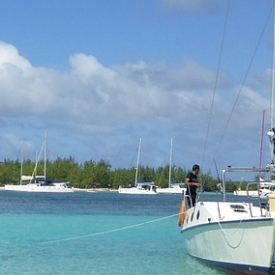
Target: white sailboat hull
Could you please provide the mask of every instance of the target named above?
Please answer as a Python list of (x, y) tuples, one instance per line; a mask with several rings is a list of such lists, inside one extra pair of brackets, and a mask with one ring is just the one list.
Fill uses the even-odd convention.
[[(5, 185), (5, 190), (10, 191), (28, 192), (57, 193), (69, 193), (74, 192), (73, 189), (68, 186), (68, 182), (58, 182), (47, 180), (46, 173), (46, 154), (47, 150), (46, 147), (47, 143), (46, 132), (45, 134), (45, 140), (42, 145), (39, 156), (36, 162), (35, 167), (31, 176), (29, 175), (22, 175), (23, 165), (23, 160), (21, 163), (21, 177), (20, 184), (18, 185), (9, 184)], [(37, 175), (37, 168), (39, 160), (43, 150), (44, 150), (44, 174), (42, 175)]]
[(250, 197), (258, 196), (258, 190), (252, 191), (248, 190), (250, 191), (242, 190), (236, 190), (232, 193), (234, 193), (234, 195), (239, 196), (252, 196)]
[[(188, 209), (181, 232), (184, 237), (184, 241), (187, 253), (194, 257), (220, 267), (246, 272), (250, 274), (268, 274), (272, 265), (274, 250), (275, 224), (273, 215), (269, 216), (262, 216), (259, 207), (255, 207), (249, 208), (249, 204), (222, 202), (206, 202), (198, 203), (194, 208)], [(252, 208), (253, 217), (249, 216)]]
[(171, 188), (167, 187), (169, 188), (157, 188), (157, 191), (156, 192), (160, 194), (185, 194), (186, 190), (186, 188), (176, 187), (169, 187)]
[(119, 186), (118, 191), (119, 194), (123, 194), (144, 195), (155, 195), (156, 193), (156, 188), (157, 188), (154, 184), (154, 182), (138, 182), (138, 178), (139, 162), (141, 146), (141, 139), (140, 137), (138, 149), (137, 163), (135, 177), (135, 186), (131, 187), (125, 187)]
[(138, 194), (147, 195), (155, 195), (157, 194), (156, 191), (155, 191), (151, 189), (142, 189), (137, 187), (133, 187), (129, 188), (119, 187), (118, 189), (118, 193), (123, 194), (129, 194), (140, 195)]
[(257, 190), (251, 190), (247, 191), (243, 190), (236, 190), (234, 191), (234, 195), (239, 196), (245, 196), (256, 197), (260, 196), (261, 198), (265, 198), (269, 196), (273, 193), (273, 190), (267, 189), (259, 189), (259, 191)]
[(31, 183), (32, 184), (18, 185), (5, 185), (5, 190), (10, 191), (30, 192), (37, 192), (64, 193), (69, 193), (74, 192), (73, 189), (72, 189), (68, 187), (64, 184), (61, 184), (59, 183), (55, 185), (42, 185)]

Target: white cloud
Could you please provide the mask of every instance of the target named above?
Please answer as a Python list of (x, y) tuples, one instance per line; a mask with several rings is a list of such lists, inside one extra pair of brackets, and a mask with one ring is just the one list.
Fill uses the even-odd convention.
[(12, 45), (0, 41), (0, 54), (1, 58), (0, 67), (1, 73), (5, 72), (14, 71), (25, 73), (31, 68), (31, 64), (24, 58), (19, 56), (17, 49)]
[(115, 75), (114, 71), (110, 70), (111, 69), (106, 68), (96, 60), (96, 58), (92, 56), (88, 56), (84, 54), (75, 54), (74, 56), (70, 57), (70, 63), (72, 67), (72, 71), (73, 75), (80, 78), (83, 83), (92, 83), (101, 82), (105, 80), (109, 81), (113, 80), (112, 79)]
[[(64, 120), (66, 125), (66, 117), (70, 126), (75, 125), (79, 129), (84, 129), (88, 131), (111, 129), (113, 122), (117, 120), (128, 121), (134, 121), (142, 119), (156, 120), (161, 119), (169, 120), (174, 119), (179, 120), (183, 113), (188, 113), (188, 108), (192, 108), (187, 99), (192, 96), (192, 90), (204, 87), (205, 91), (213, 86), (214, 73), (192, 62), (188, 63), (178, 70), (174, 68), (168, 68), (163, 65), (140, 62), (118, 66), (113, 68), (106, 68), (93, 57), (82, 54), (76, 54), (70, 58), (71, 70), (60, 72), (42, 68), (36, 68), (29, 65), (25, 67), (21, 64), (31, 64), (20, 56), (13, 46), (2, 43), (0, 47), (3, 54), (9, 56), (10, 68), (4, 67), (1, 60), (1, 65), (3, 78), (0, 84), (1, 95), (2, 99), (0, 103), (3, 116), (31, 116), (50, 117), (56, 120)], [(16, 74), (17, 70), (11, 70), (18, 67), (22, 70), (23, 74)]]
[[(212, 101), (216, 72), (193, 61), (189, 61), (177, 67), (166, 66), (167, 64), (139, 62), (114, 66), (109, 68), (100, 63), (95, 57), (82, 54), (76, 54), (70, 57), (70, 67), (65, 71), (60, 71), (32, 66), (30, 62), (20, 55), (14, 46), (1, 42), (0, 47), (1, 56), (5, 56), (0, 61), (1, 80), (0, 85), (0, 117), (3, 122), (4, 128), (8, 128), (8, 122), (12, 119), (18, 119), (23, 123), (28, 123), (28, 128), (37, 129), (37, 121), (41, 122), (40, 128), (47, 127), (51, 129), (55, 128), (70, 136), (76, 135), (93, 136), (93, 140), (104, 143), (100, 146), (95, 146), (94, 151), (104, 159), (104, 148), (109, 148), (106, 140), (102, 141), (102, 137), (111, 136), (116, 136), (116, 141), (109, 141), (115, 148), (118, 141), (124, 139), (128, 135), (136, 139), (140, 137), (140, 132), (155, 140), (162, 137), (168, 140), (167, 150), (171, 136), (178, 136), (178, 140), (184, 140), (184, 144), (196, 143), (202, 145), (205, 137)], [(268, 100), (256, 90), (251, 87), (244, 87), (242, 93), (242, 100), (238, 104), (230, 128), (235, 138), (239, 137), (259, 128), (258, 123), (262, 108), (269, 108)], [(223, 130), (234, 100), (234, 88), (225, 72), (221, 72), (219, 79), (213, 112), (211, 119), (211, 129), (216, 134), (220, 134)], [(5, 155), (19, 141), (12, 143), (14, 139), (6, 136)], [(212, 138), (211, 143), (217, 143), (217, 138)], [(186, 152), (190, 149), (187, 145)], [(164, 150), (160, 145), (160, 150)]]
[[(115, 121), (128, 122), (141, 120), (145, 119), (149, 121), (191, 120), (195, 116), (198, 123), (205, 124), (205, 118), (209, 112), (215, 81), (216, 73), (192, 61), (187, 62), (180, 67), (169, 67), (164, 64), (138, 62), (134, 64), (121, 65), (108, 69), (98, 62), (95, 57), (82, 54), (76, 54), (70, 58), (71, 68), (67, 71), (56, 71), (49, 69), (32, 67), (28, 61), (23, 58), (13, 46), (1, 42), (0, 50), (6, 58), (0, 62), (2, 76), (2, 80), (0, 84), (2, 117), (9, 116), (14, 117), (18, 116), (23, 117), (30, 116), (47, 117), (60, 122), (63, 126), (68, 125), (87, 132), (102, 131), (111, 131)], [(219, 88), (224, 88), (230, 84), (225, 74), (220, 73)], [(16, 67), (21, 69), (22, 73), (18, 75)], [(9, 64), (8, 69), (4, 64)], [(260, 99), (255, 98), (256, 102)]]

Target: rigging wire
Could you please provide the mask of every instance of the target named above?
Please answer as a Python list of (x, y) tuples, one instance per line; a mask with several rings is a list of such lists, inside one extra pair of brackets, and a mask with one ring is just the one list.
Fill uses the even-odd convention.
[[(270, 155), (271, 164), (273, 164), (273, 169), (274, 167), (274, 102), (274, 78), (275, 58), (274, 47), (275, 41), (275, 37), (274, 33), (275, 29), (275, 16), (273, 16), (273, 43), (272, 48), (273, 46), (272, 69), (272, 81), (271, 94), (270, 99), (271, 97), (270, 106), (270, 129), (268, 133), (270, 140), (270, 151), (271, 157)], [(273, 6), (274, 8), (275, 1), (273, 1)]]
[[(273, 13), (275, 2), (274, 0), (269, 12), (266, 22), (265, 22), (261, 32), (254, 51), (247, 69), (243, 80), (238, 92), (232, 108), (230, 112), (224, 128), (220, 137), (213, 155), (214, 160), (218, 154), (218, 151), (225, 136), (228, 127), (231, 120), (239, 99), (245, 83), (249, 74), (261, 41), (264, 34), (267, 28), (268, 23)], [(220, 70), (221, 58), (224, 44), (226, 27), (227, 25), (227, 21), (229, 12), (230, 0), (228, 2), (224, 26), (221, 46), (219, 55), (218, 64), (213, 94), (210, 111), (205, 141), (202, 158), (202, 167), (204, 166), (204, 162), (205, 154), (209, 137), (209, 134), (214, 104), (217, 87), (218, 79)], [(203, 192), (203, 187), (205, 184), (205, 179), (202, 178), (202, 186), (201, 191), (197, 199), (202, 196)], [(208, 166), (210, 170), (213, 165), (213, 159)], [(274, 22), (274, 29), (275, 27), (275, 20)], [(274, 59), (273, 57), (273, 62), (275, 62)], [(275, 38), (274, 41), (275, 44)], [(274, 82), (274, 77), (273, 80)]]
[[(274, 85), (275, 87), (274, 80), (274, 72), (273, 70), (272, 73), (272, 86), (271, 93), (270, 110), (270, 123), (271, 123), (270, 127), (273, 127), (274, 125), (274, 110), (273, 106), (274, 98)], [(275, 66), (275, 55), (274, 51), (275, 41), (275, 37), (274, 33), (275, 29), (275, 15), (273, 18), (273, 46), (272, 44), (273, 50), (272, 67), (274, 71)], [(275, 1), (273, 1), (273, 8), (274, 10)]]
[(208, 122), (207, 128), (205, 141), (202, 158), (202, 167), (204, 163), (205, 152), (207, 147), (207, 146), (209, 135), (210, 128), (212, 115), (213, 111), (214, 103), (217, 89), (217, 85), (219, 77), (221, 62), (224, 45), (226, 29), (227, 25), (227, 21), (229, 12), (230, 0), (229, 0), (227, 6), (226, 14), (225, 19), (222, 36), (221, 46), (220, 49), (218, 61), (218, 65), (215, 80), (213, 94), (211, 104)]
[[(224, 128), (221, 135), (216, 147), (215, 151), (214, 149), (213, 159), (215, 159), (218, 154), (218, 151), (225, 136), (228, 127), (233, 115), (234, 111), (236, 107), (245, 83), (250, 71), (263, 36), (267, 28), (268, 23), (273, 13), (275, 2), (274, 0), (273, 3), (268, 14), (266, 22), (265, 22), (261, 32), (254, 51), (243, 80), (235, 100), (232, 108), (230, 112)], [(224, 26), (223, 38), (219, 57), (218, 67), (214, 89), (210, 112), (205, 143), (202, 160), (202, 164), (204, 163), (204, 159), (208, 140), (209, 137), (210, 125), (211, 122), (213, 109), (216, 92), (218, 78), (221, 60), (221, 55), (223, 47), (224, 41), (225, 31), (227, 23), (227, 19), (229, 11), (229, 0), (228, 3), (225, 23)], [(202, 179), (202, 187), (204, 186), (205, 182), (206, 181)], [(210, 170), (213, 164), (213, 160), (210, 164), (209, 168)], [(204, 190), (201, 190), (200, 195), (198, 198), (198, 200), (201, 195), (202, 197), (202, 191)], [(275, 59), (273, 56), (273, 62), (275, 62), (274, 59)], [(274, 27), (275, 29), (275, 24)], [(275, 39), (274, 42), (275, 44)]]
[(274, 8), (274, 4), (273, 4), (270, 10), (269, 14), (265, 23), (262, 31), (259, 38), (254, 51), (250, 62), (244, 78), (234, 103), (229, 115), (228, 119), (227, 119), (225, 127), (223, 131), (220, 139), (218, 143), (215, 151), (214, 156), (216, 156), (219, 148), (225, 135), (225, 133), (228, 127), (230, 121), (232, 117), (238, 101), (244, 86), (244, 84), (248, 76), (253, 63), (257, 52), (261, 41), (264, 34), (267, 28), (268, 23), (272, 14)]
[[(204, 167), (204, 162), (205, 154), (208, 142), (209, 135), (211, 123), (212, 116), (214, 105), (217, 88), (218, 81), (219, 77), (221, 63), (223, 50), (224, 48), (225, 35), (227, 26), (228, 17), (230, 4), (230, 0), (228, 0), (224, 24), (222, 35), (222, 38), (220, 50), (218, 60), (218, 64), (217, 69), (214, 86), (213, 93), (210, 110), (207, 128), (206, 132), (206, 136), (204, 145), (202, 157), (201, 166)], [(202, 185), (200, 194), (202, 197), (203, 192), (203, 188), (205, 183), (205, 178), (202, 178), (202, 182), (201, 180)]]

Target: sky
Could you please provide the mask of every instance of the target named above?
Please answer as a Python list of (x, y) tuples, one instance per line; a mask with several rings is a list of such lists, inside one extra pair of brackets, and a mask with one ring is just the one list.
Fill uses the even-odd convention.
[(194, 163), (198, 163), (204, 172), (210, 171), (215, 177), (216, 169), (214, 161), (219, 171), (227, 166), (259, 166), (260, 162), (267, 164), (270, 160), (267, 133), (271, 123), (270, 100), (272, 77), (273, 15), (271, 0), (233, 0), (229, 1), (211, 0), (116, 0), (68, 0), (64, 1), (48, 0), (18, 0), (8, 1), (0, 0), (0, 160), (27, 158), (35, 160), (47, 133), (48, 150), (47, 155), (48, 159), (73, 157), (78, 163), (104, 160), (110, 163), (112, 169), (134, 167), (136, 163), (138, 144), (141, 137), (140, 165), (154, 167), (169, 165), (171, 138), (173, 142), (173, 154), (172, 161), (175, 166), (190, 169)]

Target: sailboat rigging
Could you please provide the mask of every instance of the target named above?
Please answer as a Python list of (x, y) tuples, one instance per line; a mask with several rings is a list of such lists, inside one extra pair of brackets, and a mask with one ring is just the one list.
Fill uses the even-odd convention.
[(172, 164), (173, 156), (173, 139), (171, 138), (170, 146), (170, 150), (169, 167), (169, 172), (168, 183), (168, 187), (166, 188), (157, 188), (157, 193), (162, 194), (185, 194), (186, 190), (186, 188), (182, 182), (176, 183), (172, 183), (172, 178), (173, 162)]
[[(49, 180), (46, 176), (47, 171), (46, 173), (47, 167), (46, 169), (47, 157), (46, 151), (47, 149), (47, 136), (45, 132), (45, 139), (43, 143), (42, 144), (41, 149), (38, 156), (31, 176), (26, 176), (22, 175), (22, 170), (21, 173), (20, 184), (18, 185), (14, 184), (9, 184), (5, 185), (5, 190), (10, 191), (33, 192), (39, 192), (62, 193), (67, 193), (74, 192), (73, 189), (68, 186), (68, 182), (57, 182)], [(44, 152), (44, 164), (43, 175), (37, 175), (37, 170), (40, 159), (42, 155), (42, 152)], [(27, 181), (29, 182), (25, 183), (23, 183)]]
[(119, 194), (129, 194), (136, 195), (140, 194), (145, 195), (153, 195), (157, 194), (156, 192), (156, 188), (157, 188), (154, 183), (155, 182), (150, 182), (138, 181), (138, 175), (140, 163), (140, 159), (141, 143), (142, 139), (140, 137), (138, 147), (137, 161), (135, 175), (134, 186), (132, 187), (125, 187), (119, 186), (118, 191)]
[[(258, 191), (257, 200), (252, 200), (251, 196), (247, 195), (243, 197), (241, 202), (237, 200), (231, 195), (226, 192), (227, 184), (230, 180), (228, 175), (235, 175), (239, 173), (251, 174), (251, 178), (255, 179), (256, 176), (262, 173), (266, 173), (270, 175), (269, 182), (273, 182), (275, 175), (274, 154), (275, 156), (275, 131), (273, 115), (274, 89), (274, 69), (272, 72), (272, 84), (270, 128), (267, 134), (269, 138), (271, 158), (269, 164), (264, 167), (235, 167), (229, 166), (222, 170), (221, 177), (223, 192), (221, 201), (220, 195), (209, 201), (203, 201), (202, 195), (196, 205), (186, 210), (184, 209), (179, 213), (179, 217), (184, 217), (180, 224), (184, 245), (188, 254), (209, 264), (221, 268), (233, 270), (243, 274), (274, 274), (275, 240), (275, 192), (266, 199), (268, 204), (264, 204)], [(249, 186), (252, 183), (248, 181), (245, 183)], [(274, 53), (273, 55), (273, 70), (274, 68)], [(273, 42), (273, 53), (275, 44)], [(275, 38), (273, 29), (273, 39)]]

